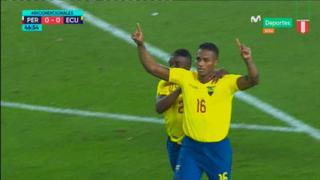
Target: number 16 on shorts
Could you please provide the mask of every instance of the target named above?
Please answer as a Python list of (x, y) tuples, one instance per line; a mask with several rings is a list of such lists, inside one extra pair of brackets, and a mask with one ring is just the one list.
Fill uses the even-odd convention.
[(225, 172), (221, 174), (218, 174), (219, 178), (219, 180), (228, 180), (227, 172)]

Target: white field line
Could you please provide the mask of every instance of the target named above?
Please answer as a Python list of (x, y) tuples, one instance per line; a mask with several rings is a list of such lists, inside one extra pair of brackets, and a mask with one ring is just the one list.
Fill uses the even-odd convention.
[[(1, 106), (4, 107), (10, 108), (27, 110), (44, 112), (60, 114), (72, 115), (84, 117), (90, 117), (108, 119), (122, 121), (144, 122), (149, 123), (164, 124), (164, 120), (159, 118), (148, 117), (129, 115), (111, 113), (99, 112), (86, 111), (82, 110), (65, 108), (50, 107), (46, 106), (35, 105), (20, 103), (1, 101)], [(237, 124), (233, 124), (232, 123), (231, 128), (240, 129), (259, 130), (264, 131), (268, 131), (291, 132), (301, 132), (301, 130), (291, 127), (268, 126), (264, 125), (257, 125)]]
[[(317, 129), (309, 125), (305, 124), (302, 120), (298, 119), (279, 109), (261, 100), (254, 96), (244, 92), (240, 92), (234, 96), (239, 99), (276, 118), (277, 119), (286, 123), (293, 127), (297, 128), (314, 138), (320, 140), (320, 130)], [(121, 39), (132, 45), (135, 45), (131, 39), (130, 34), (97, 17), (86, 11), (84, 13), (85, 21), (107, 32), (112, 34), (112, 35)], [(169, 54), (154, 46), (146, 42), (146, 46), (149, 52), (154, 56), (166, 62), (169, 58)], [(77, 7), (69, 4), (63, 1), (59, 0), (51, 0), (47, 1), (57, 6), (62, 9), (80, 9)]]

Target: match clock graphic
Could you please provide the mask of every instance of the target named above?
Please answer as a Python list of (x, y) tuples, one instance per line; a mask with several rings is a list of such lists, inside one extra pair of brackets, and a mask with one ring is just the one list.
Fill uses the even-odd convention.
[(25, 31), (42, 31), (42, 26), (45, 25), (54, 25), (75, 24), (83, 24), (83, 12), (80, 10), (26, 10), (22, 11), (22, 30)]

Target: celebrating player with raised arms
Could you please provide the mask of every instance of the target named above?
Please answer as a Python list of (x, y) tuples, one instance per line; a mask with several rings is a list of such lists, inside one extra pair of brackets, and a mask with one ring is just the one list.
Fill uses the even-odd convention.
[(204, 43), (200, 45), (197, 51), (196, 58), (197, 72), (194, 72), (179, 68), (167, 68), (157, 63), (151, 55), (147, 51), (144, 45), (143, 35), (140, 27), (137, 23), (137, 30), (131, 35), (137, 46), (140, 62), (149, 73), (159, 78), (176, 84), (181, 88), (184, 105), (183, 109), (185, 117), (183, 124), (183, 131), (185, 135), (182, 141), (182, 145), (175, 170), (174, 179), (179, 180), (200, 180), (203, 170), (211, 180), (230, 180), (232, 159), (232, 152), (228, 134), (230, 127), (232, 100), (235, 92), (239, 90), (244, 90), (253, 87), (259, 83), (258, 71), (253, 62), (250, 49), (237, 40), (241, 56), (245, 63), (248, 74), (244, 76), (232, 74), (225, 75), (218, 81), (213, 84), (210, 78), (214, 75), (219, 56), (219, 49), (214, 43)]
[[(157, 87), (156, 111), (164, 115), (166, 130), (168, 136), (167, 141), (167, 151), (171, 167), (174, 171), (176, 165), (181, 147), (181, 142), (184, 136), (182, 125), (184, 119), (183, 106), (183, 101), (181, 92), (181, 88), (176, 84), (168, 81), (160, 80)], [(189, 51), (185, 49), (176, 49), (171, 55), (169, 62), (169, 66), (172, 68), (182, 68), (190, 71), (191, 65), (192, 57)], [(227, 70), (221, 69), (216, 71), (213, 77), (211, 78), (213, 82), (217, 81), (226, 74), (228, 74)]]

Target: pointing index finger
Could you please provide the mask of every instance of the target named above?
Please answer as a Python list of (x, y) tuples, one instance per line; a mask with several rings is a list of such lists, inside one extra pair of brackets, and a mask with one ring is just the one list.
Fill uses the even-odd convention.
[(139, 23), (136, 23), (136, 27), (138, 32), (141, 32), (141, 28)]
[(240, 42), (239, 38), (237, 38), (235, 39), (237, 44), (239, 47), (240, 49), (242, 46)]

